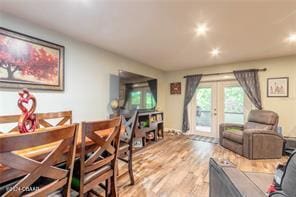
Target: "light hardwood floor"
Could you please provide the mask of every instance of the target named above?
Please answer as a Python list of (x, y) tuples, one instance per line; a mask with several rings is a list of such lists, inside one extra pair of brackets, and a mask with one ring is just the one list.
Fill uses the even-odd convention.
[(215, 144), (192, 140), (187, 136), (165, 136), (165, 139), (134, 154), (134, 166), (135, 186), (129, 186), (129, 179), (126, 165), (119, 162), (119, 179), (118, 183), (120, 196), (149, 197), (159, 196), (164, 197), (179, 197), (208, 196), (209, 188), (208, 166), (209, 158), (212, 157), (216, 158), (227, 159), (238, 166), (241, 170), (251, 172), (258, 172), (273, 173), (276, 166), (279, 163), (285, 162), (288, 158), (283, 158), (279, 160), (260, 160), (252, 161), (244, 158)]

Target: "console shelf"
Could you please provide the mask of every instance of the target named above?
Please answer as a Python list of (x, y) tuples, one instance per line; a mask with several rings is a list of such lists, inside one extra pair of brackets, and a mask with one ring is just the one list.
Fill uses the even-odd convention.
[(140, 146), (145, 147), (147, 144), (156, 142), (160, 139), (164, 139), (164, 131), (163, 112), (147, 112), (143, 113), (139, 113), (137, 123), (137, 127), (135, 133), (135, 137), (134, 144), (135, 142), (135, 147), (139, 147)]

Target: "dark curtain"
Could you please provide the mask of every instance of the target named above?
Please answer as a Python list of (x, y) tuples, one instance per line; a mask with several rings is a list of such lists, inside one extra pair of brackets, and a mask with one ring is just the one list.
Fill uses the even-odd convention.
[(256, 69), (253, 69), (249, 70), (244, 70), (234, 71), (234, 73), (235, 77), (252, 103), (254, 104), (257, 109), (261, 110), (262, 108), (261, 94), (260, 87), (259, 79), (258, 74), (259, 71)]
[(125, 97), (123, 107), (125, 107), (127, 103), (131, 92), (132, 92), (133, 88), (133, 84), (125, 84)]
[(152, 79), (154, 80), (150, 80), (146, 81), (148, 82), (148, 85), (150, 89), (156, 103), (157, 103), (157, 79)]
[(182, 126), (182, 130), (183, 132), (187, 132), (190, 128), (189, 124), (188, 111), (188, 105), (192, 99), (199, 84), (202, 77), (202, 75), (193, 75), (195, 76), (190, 76), (186, 77), (185, 97), (184, 102), (183, 117)]

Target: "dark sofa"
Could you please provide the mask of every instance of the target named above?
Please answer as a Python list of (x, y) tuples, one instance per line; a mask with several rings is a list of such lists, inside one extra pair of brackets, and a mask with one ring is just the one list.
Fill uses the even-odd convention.
[[(214, 159), (210, 159), (209, 166), (210, 190), (209, 196), (212, 197), (260, 197), (267, 196), (266, 192), (268, 188), (271, 184), (273, 180), (273, 174), (257, 173), (251, 173), (243, 172), (236, 168), (233, 164), (229, 163), (225, 164), (225, 163)], [(272, 193), (268, 196), (273, 197), (296, 197), (296, 151), (290, 157), (287, 163), (280, 185), (280, 191)]]
[[(210, 159), (209, 168), (210, 190), (209, 196), (212, 197), (254, 197), (254, 196), (258, 197), (262, 197), (266, 196), (264, 192), (249, 179), (244, 173), (237, 169), (234, 165), (230, 164), (224, 164), (214, 159)], [(268, 178), (271, 184), (272, 179), (272, 175)]]

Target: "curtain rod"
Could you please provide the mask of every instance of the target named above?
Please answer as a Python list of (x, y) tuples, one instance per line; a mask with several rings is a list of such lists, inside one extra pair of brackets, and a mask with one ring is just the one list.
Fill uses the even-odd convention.
[[(229, 74), (233, 74), (233, 72), (223, 72), (219, 73), (214, 73), (206, 74), (202, 74), (202, 76), (209, 76), (218, 75)], [(262, 72), (267, 71), (267, 68), (262, 68), (264, 69), (254, 69), (259, 71)], [(185, 78), (193, 76), (197, 76), (195, 75), (187, 75), (185, 76), (183, 77)], [(247, 69), (250, 70), (254, 70), (252, 69)]]

